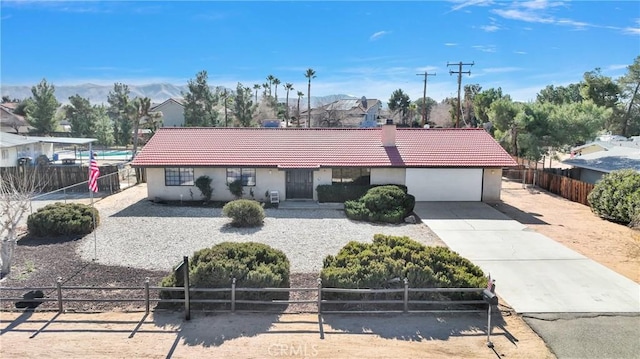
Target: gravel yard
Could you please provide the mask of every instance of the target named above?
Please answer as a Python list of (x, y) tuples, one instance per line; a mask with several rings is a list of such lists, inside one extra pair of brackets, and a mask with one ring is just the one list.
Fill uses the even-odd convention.
[[(427, 245), (444, 245), (428, 227), (422, 224), (382, 225), (351, 221), (345, 217), (343, 211), (332, 209), (289, 210), (283, 209), (267, 209), (264, 226), (256, 228), (235, 228), (228, 225), (230, 219), (222, 216), (220, 208), (181, 207), (158, 204), (146, 200), (146, 185), (142, 184), (101, 200), (95, 204), (100, 211), (101, 221), (95, 236), (95, 250), (99, 264), (132, 267), (153, 270), (169, 270), (186, 256), (191, 256), (194, 251), (227, 241), (238, 242), (261, 242), (283, 251), (291, 261), (291, 273), (318, 273), (322, 267), (323, 258), (329, 254), (336, 254), (340, 248), (350, 241), (371, 241), (376, 233), (408, 236)], [(77, 248), (81, 257), (88, 261), (94, 258), (94, 234), (82, 238)]]

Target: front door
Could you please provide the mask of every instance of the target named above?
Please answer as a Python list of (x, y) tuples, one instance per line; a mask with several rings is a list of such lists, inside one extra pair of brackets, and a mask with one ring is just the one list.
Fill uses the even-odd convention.
[(313, 199), (313, 170), (288, 170), (286, 173), (286, 199)]

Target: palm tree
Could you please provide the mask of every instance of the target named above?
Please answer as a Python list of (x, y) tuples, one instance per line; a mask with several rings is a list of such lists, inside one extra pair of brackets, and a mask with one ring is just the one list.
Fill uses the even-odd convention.
[(258, 91), (261, 87), (261, 85), (259, 84), (255, 84), (254, 83), (253, 88), (255, 91), (255, 102), (257, 106), (258, 100)]
[(271, 88), (272, 84), (275, 79), (275, 77), (273, 75), (269, 75), (266, 79), (268, 80), (269, 88), (269, 96), (271, 96)]
[(289, 110), (289, 106), (288, 102), (289, 96), (289, 92), (294, 89), (292, 83), (286, 83), (284, 86), (284, 87), (286, 91), (286, 127), (289, 127), (289, 121), (290, 117)]
[(300, 127), (300, 101), (301, 99), (304, 95), (304, 93), (300, 91), (297, 91), (298, 98), (297, 103), (297, 127)]
[(274, 93), (276, 106), (277, 108), (277, 88), (280, 83), (281, 85), (281, 81), (277, 78), (274, 78), (273, 83), (275, 85), (275, 89)]
[(313, 69), (309, 68), (305, 73), (305, 76), (308, 80), (308, 91), (307, 95), (308, 97), (308, 118), (307, 127), (310, 127), (311, 119), (310, 97), (310, 92), (311, 80), (312, 78), (316, 78), (316, 73)]
[(263, 96), (265, 97), (267, 96), (267, 92), (269, 89), (269, 85), (270, 87), (269, 83), (263, 83), (262, 86), (264, 90), (263, 92)]

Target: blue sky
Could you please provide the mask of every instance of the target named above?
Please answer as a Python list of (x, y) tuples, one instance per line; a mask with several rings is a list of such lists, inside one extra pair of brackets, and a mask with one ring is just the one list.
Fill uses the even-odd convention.
[(210, 84), (234, 88), (238, 81), (246, 85), (262, 84), (270, 73), (306, 93), (305, 69), (316, 69), (317, 78), (312, 81), (312, 96), (343, 94), (387, 100), (395, 89), (402, 88), (414, 100), (422, 96), (422, 77), (415, 75), (426, 71), (437, 74), (428, 78), (427, 95), (440, 100), (457, 92), (456, 76), (449, 75), (447, 63), (474, 62), (470, 76), (463, 76), (463, 84), (478, 83), (484, 88), (499, 87), (519, 101), (534, 100), (537, 92), (548, 84), (563, 85), (580, 81), (584, 72), (600, 67), (605, 75), (619, 77), (640, 53), (640, 1), (502, 1), (480, 0), (459, 1), (369, 2), (215, 2), (211, 1), (47, 2), (2, 0), (0, 7), (1, 31), (0, 84), (5, 85), (32, 85), (44, 78), (57, 85), (124, 82), (130, 84), (161, 82), (184, 84), (200, 70), (208, 70)]

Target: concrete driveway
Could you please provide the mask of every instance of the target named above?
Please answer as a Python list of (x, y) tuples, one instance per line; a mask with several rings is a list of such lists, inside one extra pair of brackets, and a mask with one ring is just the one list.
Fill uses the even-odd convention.
[(551, 239), (529, 229), (524, 225), (508, 217), (485, 203), (473, 202), (417, 202), (414, 211), (449, 247), (479, 266), (496, 280), (496, 291), (517, 313), (640, 313), (640, 286), (634, 282), (588, 258), (567, 248)]

